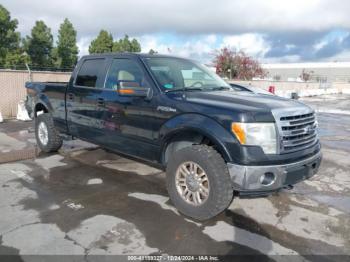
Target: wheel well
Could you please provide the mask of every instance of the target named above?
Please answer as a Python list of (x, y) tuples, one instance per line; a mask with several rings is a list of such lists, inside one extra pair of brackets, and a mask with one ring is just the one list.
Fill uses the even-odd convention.
[(171, 155), (177, 151), (181, 149), (189, 146), (196, 145), (204, 144), (209, 146), (213, 146), (224, 159), (225, 159), (224, 155), (222, 153), (213, 141), (206, 136), (198, 132), (194, 131), (183, 131), (185, 132), (178, 133), (169, 138), (165, 149), (163, 155), (163, 164), (166, 165)]
[(44, 113), (48, 113), (48, 111), (46, 107), (41, 103), (37, 103), (39, 104), (36, 104), (34, 111), (34, 116), (36, 117), (41, 114)]

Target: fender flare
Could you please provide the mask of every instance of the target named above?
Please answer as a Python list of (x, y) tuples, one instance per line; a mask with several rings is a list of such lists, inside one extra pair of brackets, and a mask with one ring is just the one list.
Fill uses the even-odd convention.
[(161, 146), (162, 162), (164, 155), (165, 151), (171, 139), (177, 134), (182, 133), (188, 131), (193, 131), (198, 133), (206, 137), (212, 141), (215, 145), (223, 157), (226, 162), (232, 162), (232, 157), (227, 147), (226, 146), (226, 142), (231, 143), (234, 141), (238, 143), (237, 139), (227, 130), (221, 125), (216, 121), (206, 116), (200, 114), (194, 113), (188, 113), (186, 114), (182, 114), (174, 117), (169, 120), (161, 127), (159, 135), (161, 140)]
[(41, 94), (35, 98), (35, 102), (34, 111), (35, 114), (35, 109), (38, 104), (42, 104), (47, 110), (50, 114), (51, 113), (53, 109), (49, 100), (47, 96), (43, 94)]

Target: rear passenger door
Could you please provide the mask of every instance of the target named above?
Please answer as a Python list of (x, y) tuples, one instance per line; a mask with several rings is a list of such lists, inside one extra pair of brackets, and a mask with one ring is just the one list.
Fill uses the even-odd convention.
[(103, 105), (98, 102), (103, 92), (104, 82), (108, 64), (107, 59), (102, 57), (103, 58), (89, 58), (82, 61), (78, 67), (77, 75), (75, 76), (75, 80), (69, 86), (66, 96), (67, 120), (69, 130), (72, 135), (94, 143), (100, 144), (103, 139), (104, 133), (103, 116), (104, 112)]

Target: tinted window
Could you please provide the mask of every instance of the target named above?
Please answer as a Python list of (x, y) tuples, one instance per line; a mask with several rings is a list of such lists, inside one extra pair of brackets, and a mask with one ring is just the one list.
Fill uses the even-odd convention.
[(103, 59), (92, 59), (90, 60), (85, 60), (82, 65), (76, 79), (76, 85), (80, 86), (93, 87), (98, 87), (98, 80), (102, 77), (104, 68), (105, 60)]
[(118, 86), (121, 81), (128, 82), (134, 82), (139, 86), (145, 86), (144, 74), (139, 66), (135, 61), (128, 59), (114, 59), (110, 68), (108, 74), (105, 87), (109, 89), (117, 89)]

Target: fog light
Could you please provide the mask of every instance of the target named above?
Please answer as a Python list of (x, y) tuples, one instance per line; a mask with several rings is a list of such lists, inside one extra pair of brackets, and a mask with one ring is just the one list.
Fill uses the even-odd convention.
[(265, 186), (269, 186), (273, 184), (274, 183), (276, 178), (274, 174), (270, 172), (267, 172), (261, 176), (260, 179), (260, 183)]

